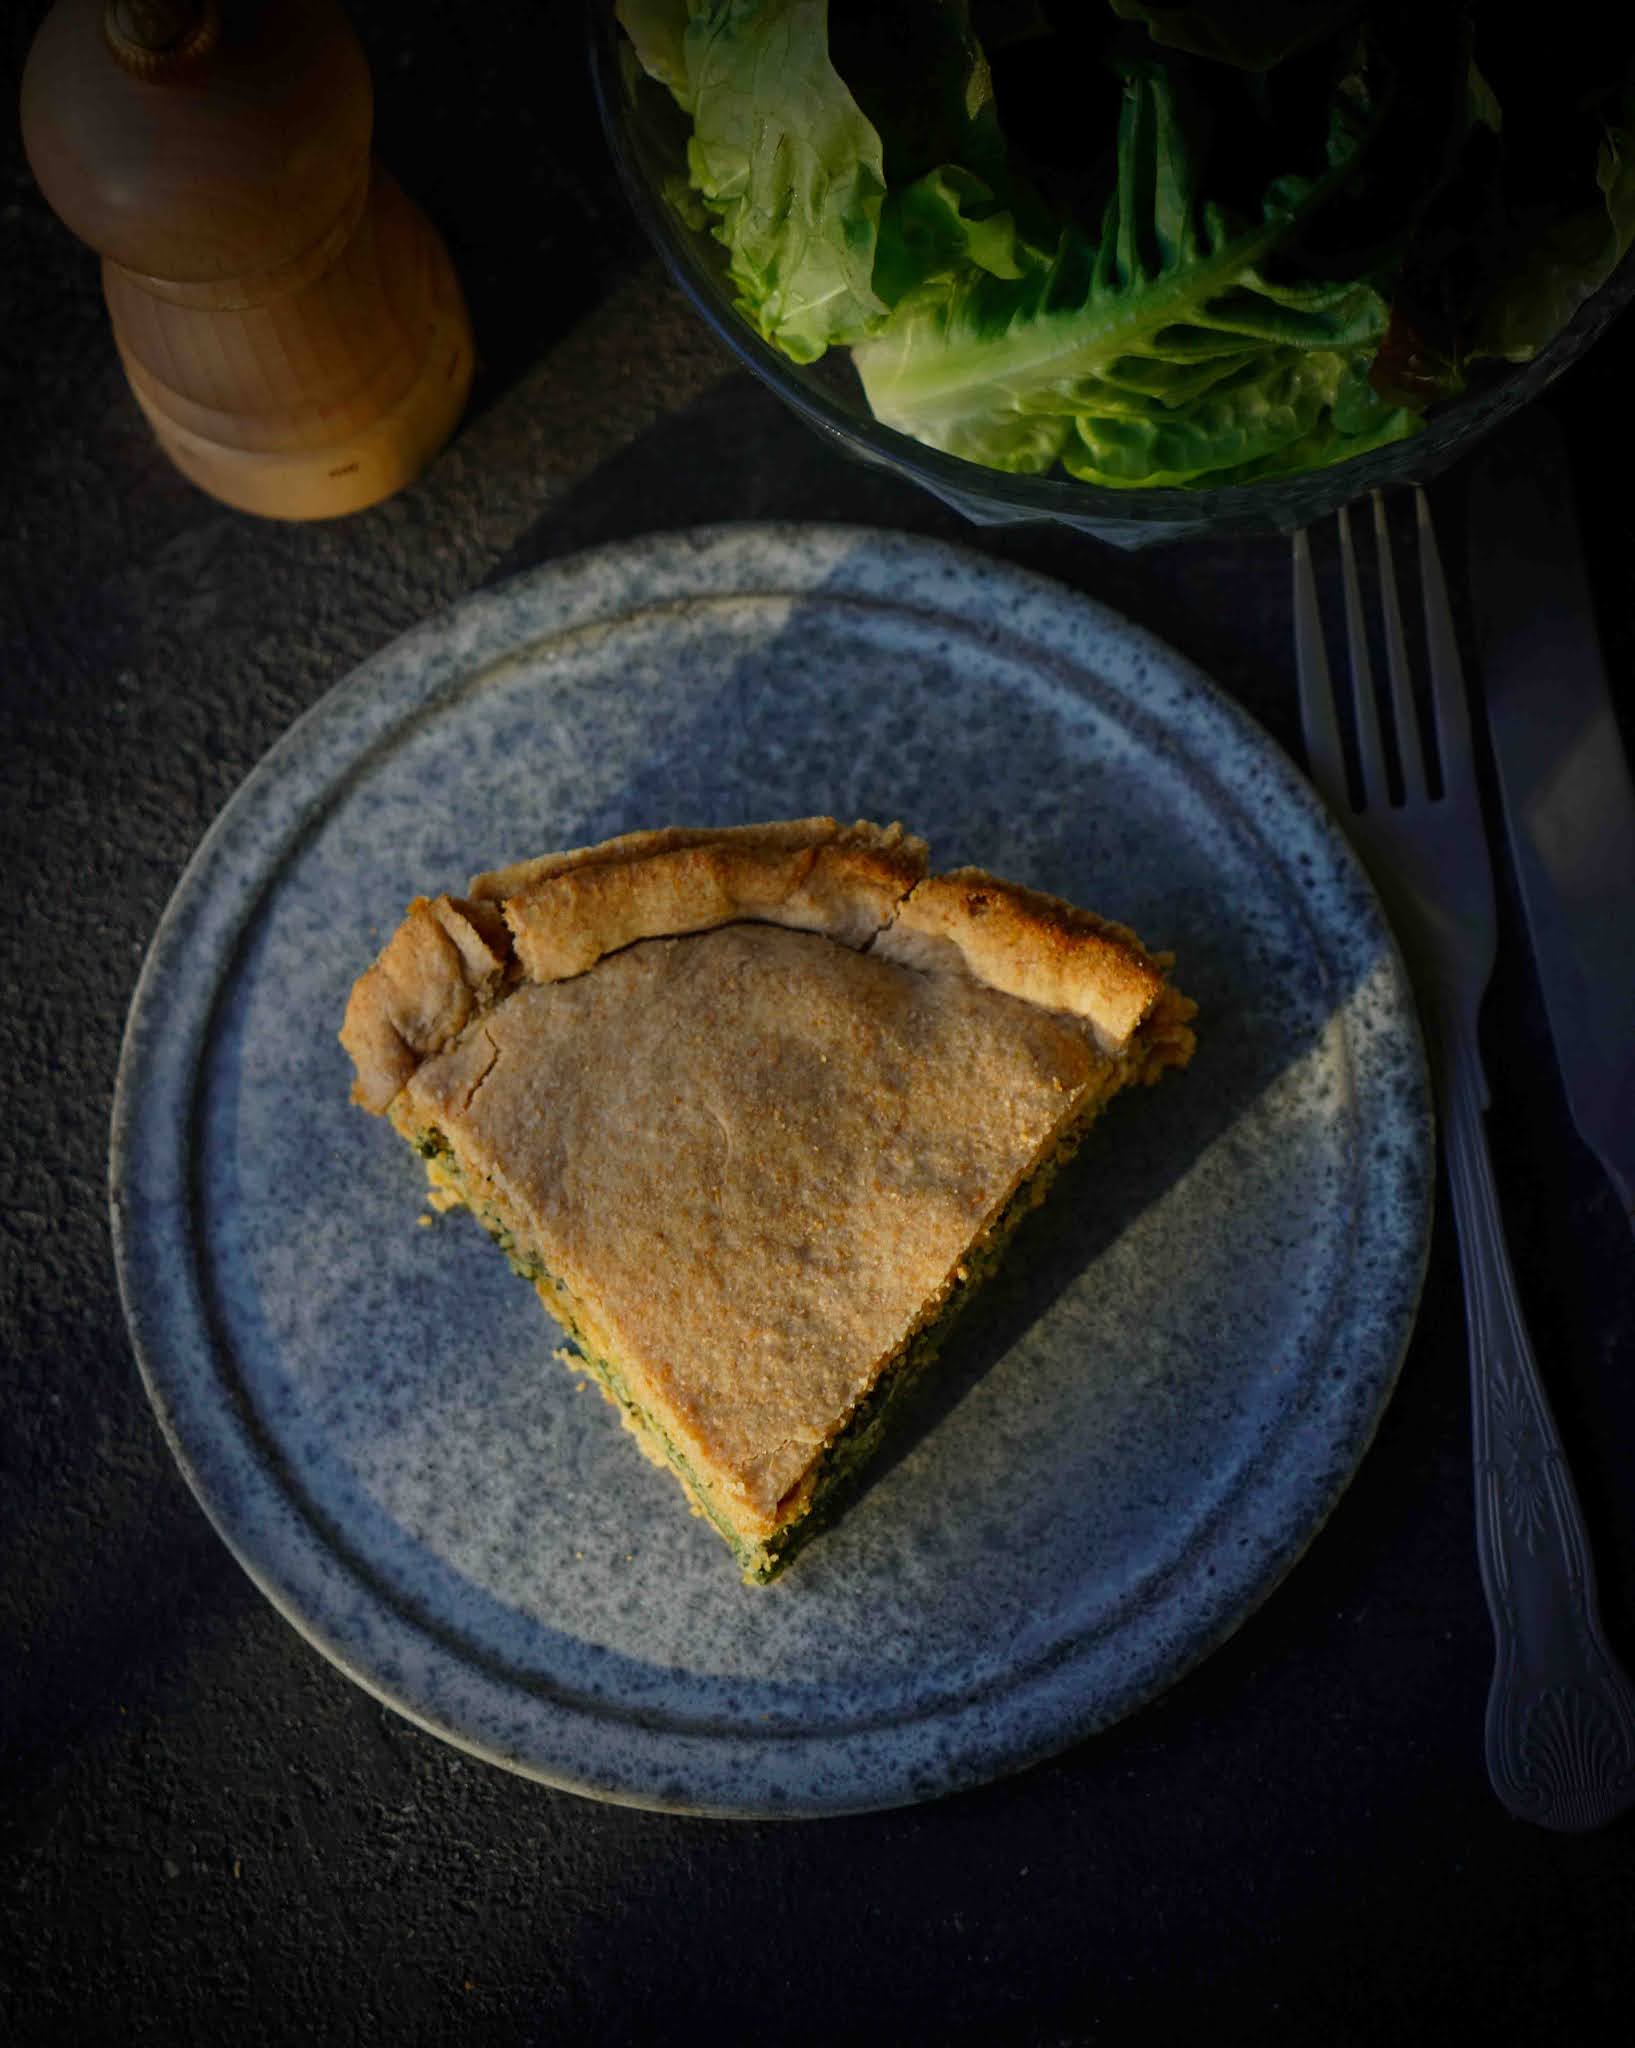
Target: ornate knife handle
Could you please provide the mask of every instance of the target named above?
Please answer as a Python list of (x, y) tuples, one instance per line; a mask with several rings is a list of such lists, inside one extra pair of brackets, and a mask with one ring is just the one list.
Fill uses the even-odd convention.
[(1487, 1708), (1486, 1751), (1492, 1784), (1503, 1803), (1520, 1817), (1560, 1831), (1597, 1829), (1635, 1803), (1635, 1689), (1603, 1639), (1588, 1541), (1566, 1461), (1540, 1382), (1518, 1302), (1495, 1197), (1484, 1126), (1485, 1090), (1473, 1032), (1450, 1034), (1446, 1070), (1446, 1142), (1468, 1319), (1474, 1439), (1476, 1525), (1479, 1565), (1496, 1638), (1496, 1666)]

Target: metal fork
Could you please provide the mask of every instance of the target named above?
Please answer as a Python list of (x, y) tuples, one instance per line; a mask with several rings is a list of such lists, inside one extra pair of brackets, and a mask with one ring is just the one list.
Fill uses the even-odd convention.
[(1392, 800), (1351, 527), (1343, 508), (1338, 523), (1353, 712), (1364, 799), (1351, 804), (1307, 533), (1294, 535), (1294, 616), (1302, 721), (1311, 774), (1375, 880), (1401, 942), (1425, 1020), (1441, 1113), (1468, 1318), (1478, 1559), (1496, 1640), (1496, 1665), (1486, 1710), (1486, 1757), (1495, 1793), (1513, 1813), (1548, 1827), (1575, 1832), (1603, 1825), (1635, 1802), (1635, 1691), (1603, 1639), (1588, 1541), (1562, 1447), (1539, 1380), (1506, 1252), (1483, 1125), (1488, 1096), (1478, 1045), (1478, 1015), (1494, 961), (1496, 926), (1491, 868), (1475, 776), (1469, 713), (1443, 573), (1424, 492), (1414, 491), (1428, 666), (1442, 794), (1430, 793), (1383, 500), (1373, 494), (1382, 634), (1402, 799)]

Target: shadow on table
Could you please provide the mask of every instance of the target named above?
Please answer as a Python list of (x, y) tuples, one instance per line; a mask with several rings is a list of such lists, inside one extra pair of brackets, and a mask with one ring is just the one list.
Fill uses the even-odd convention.
[(1193, 542), (1135, 553), (1048, 524), (981, 528), (915, 485), (845, 454), (800, 420), (746, 372), (731, 372), (724, 360), (722, 379), (639, 434), (568, 491), (509, 548), (484, 581), (489, 587), (564, 555), (656, 532), (745, 521), (805, 521), (885, 528), (942, 539), (1033, 570), (1088, 593), (1164, 637), (1220, 683), (1291, 752), (1298, 744), (1288, 600), (1288, 544), (1281, 536)]
[[(33, 1630), (28, 1684), (8, 1686), (0, 1742), (0, 1853), (23, 1859), (55, 1826), (63, 1794), (88, 1749), (129, 1740), (144, 1711), (166, 1706), (166, 1671), (185, 1661), (190, 1698), (202, 1693), (201, 1674), (232, 1655), (223, 1639), (259, 1607), (259, 1594), (189, 1499), (160, 1507), (178, 1483), (171, 1471), (116, 1521), (99, 1516), (94, 1536), (97, 1564), (71, 1609), (53, 1609)], [(133, 1431), (153, 1426), (133, 1401), (128, 1425)], [(155, 1444), (153, 1456), (169, 1459)]]

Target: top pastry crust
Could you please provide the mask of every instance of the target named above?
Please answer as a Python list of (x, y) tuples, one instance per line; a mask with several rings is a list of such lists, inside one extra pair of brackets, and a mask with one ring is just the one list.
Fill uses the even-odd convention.
[(1021, 1185), (1116, 1089), (1188, 1058), (1190, 1006), (1130, 932), (974, 868), (930, 876), (925, 845), (898, 828), (816, 818), (734, 829), (645, 832), (477, 876), (465, 897), (419, 898), (352, 994), (341, 1036), (356, 1065), (355, 1098), (416, 1139), (433, 1132), (504, 1229), (526, 1233), (584, 1344), (613, 1369), (741, 1540), (766, 1541), (797, 1507), (822, 1452), (898, 1351), (967, 1275), (966, 1261)]
[(740, 921), (708, 933), (640, 941), (566, 982), (522, 985), (450, 1049), (419, 1066), (392, 1113), (406, 1135), (436, 1129), (454, 1148), (464, 1181), (528, 1231), (591, 1352), (615, 1366), (743, 1535), (770, 1536), (784, 1501), (923, 1315), (934, 1313), (974, 1240), (1112, 1067), (1074, 1023), (955, 975), (924, 976), (812, 933)]
[[(1103, 1052), (1119, 1053), (1164, 996), (1173, 1012), (1179, 1000), (1166, 990), (1161, 964), (1127, 931), (1064, 902), (970, 868), (931, 876), (924, 842), (893, 826), (812, 818), (731, 828), (670, 828), (629, 834), (589, 847), (544, 856), (478, 875), (465, 897), (416, 898), (377, 961), (354, 986), (340, 1036), (355, 1065), (354, 1100), (375, 1113), (385, 1112), (424, 1059), (443, 1052), (512, 986), (569, 980), (640, 940), (684, 935), (742, 922), (775, 924), (817, 934), (929, 974), (956, 974), (1080, 1022)], [(1166, 1019), (1177, 1057), (1185, 1017)]]

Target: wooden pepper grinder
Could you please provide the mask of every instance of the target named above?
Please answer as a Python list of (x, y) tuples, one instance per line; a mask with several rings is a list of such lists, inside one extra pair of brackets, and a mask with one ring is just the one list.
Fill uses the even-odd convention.
[(192, 481), (235, 508), (289, 520), (327, 517), (372, 505), (411, 479), (447, 440), (465, 404), (474, 361), (469, 321), (451, 264), (437, 233), (371, 156), (372, 88), (364, 52), (335, 0), (59, 0), (35, 38), (23, 79), (21, 113), (27, 156), (47, 200), (74, 233), (102, 254), (105, 297), (131, 387), (167, 453)]

